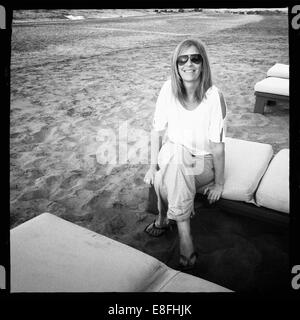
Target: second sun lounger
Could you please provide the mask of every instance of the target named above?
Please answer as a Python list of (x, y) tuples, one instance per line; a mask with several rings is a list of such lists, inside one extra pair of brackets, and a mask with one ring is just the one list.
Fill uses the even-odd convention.
[(44, 213), (10, 230), (11, 264), (11, 292), (142, 292), (231, 292), (227, 288), (211, 282), (170, 268), (155, 258), (136, 249), (72, 223), (49, 213)]
[(275, 103), (280, 102), (289, 103), (289, 66), (284, 64), (277, 63), (267, 71), (267, 78), (264, 79), (256, 83), (254, 87), (256, 99), (254, 110), (255, 113), (259, 113), (263, 114), (265, 105), (270, 101)]
[[(283, 149), (274, 156), (272, 146), (269, 144), (254, 142), (231, 138), (227, 137), (225, 141), (225, 183), (222, 198), (217, 202), (217, 207), (227, 212), (239, 214), (285, 227), (289, 225), (289, 149)], [(158, 214), (157, 203), (157, 198), (154, 188), (150, 186), (147, 212)], [(200, 189), (196, 199), (202, 198)]]

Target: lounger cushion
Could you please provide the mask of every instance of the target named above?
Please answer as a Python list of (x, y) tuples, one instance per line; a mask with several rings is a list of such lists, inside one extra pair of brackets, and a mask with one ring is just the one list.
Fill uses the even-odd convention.
[(11, 230), (10, 244), (11, 248), (11, 292), (119, 292), (168, 291), (189, 291), (189, 283), (192, 291), (231, 291), (213, 283), (187, 275), (183, 277), (184, 283), (180, 282), (180, 272), (170, 268), (156, 259), (140, 251), (62, 219), (49, 213), (44, 213), (22, 224)]
[(260, 92), (272, 94), (287, 96), (289, 96), (289, 79), (278, 78), (274, 77), (269, 77), (260, 81), (255, 84), (254, 88), (256, 92)]
[(289, 213), (289, 149), (283, 149), (277, 153), (271, 162), (260, 184), (256, 193), (256, 203), (261, 206), (271, 209), (287, 213)]
[(181, 272), (179, 272), (173, 277), (171, 281), (167, 282), (159, 291), (160, 292), (179, 292), (177, 291), (184, 292), (228, 292), (229, 290), (225, 288), (206, 280), (201, 279), (199, 282), (200, 278)]
[(259, 182), (264, 174), (273, 155), (273, 150), (271, 145), (262, 143), (246, 141), (244, 140), (230, 138), (226, 138), (225, 143), (225, 173), (224, 171), (225, 183), (222, 198), (231, 200), (244, 201), (252, 201)]
[(275, 64), (275, 65), (270, 68), (267, 72), (267, 77), (273, 77), (289, 79), (289, 65), (278, 63)]

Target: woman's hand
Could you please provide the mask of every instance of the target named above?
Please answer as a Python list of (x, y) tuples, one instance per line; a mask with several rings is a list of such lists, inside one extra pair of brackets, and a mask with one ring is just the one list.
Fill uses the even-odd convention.
[(218, 184), (214, 184), (214, 185), (206, 187), (204, 190), (204, 195), (208, 194), (207, 195), (207, 198), (209, 202), (209, 204), (211, 204), (217, 201), (218, 201), (222, 194), (223, 190), (223, 185)]
[(144, 178), (144, 182), (151, 185), (152, 184), (153, 186), (155, 174), (157, 170), (155, 167), (150, 167), (150, 168), (146, 173)]

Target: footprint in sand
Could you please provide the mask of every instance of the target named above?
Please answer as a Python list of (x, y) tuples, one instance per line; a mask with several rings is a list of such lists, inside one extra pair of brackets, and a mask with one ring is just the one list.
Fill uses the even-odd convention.
[(99, 210), (106, 207), (111, 199), (112, 193), (113, 192), (105, 190), (100, 193), (93, 196), (91, 198), (82, 208), (82, 210)]
[(62, 177), (59, 175), (52, 175), (45, 178), (44, 185), (51, 193), (56, 191), (60, 186), (61, 185)]
[(101, 179), (93, 180), (88, 180), (84, 187), (84, 188), (88, 190), (95, 191), (99, 190), (103, 184), (103, 183), (106, 178), (106, 176), (104, 177), (99, 178)]
[[(25, 201), (37, 199), (47, 198), (52, 194), (57, 191), (61, 182), (61, 176), (57, 176), (53, 175), (47, 177), (43, 176), (39, 176), (39, 177), (35, 179), (35, 185), (29, 188), (28, 188), (20, 195), (19, 200), (25, 200)], [(32, 170), (31, 173), (32, 175), (37, 174), (35, 175), (39, 175), (42, 173), (39, 171)]]
[(11, 139), (15, 139), (21, 136), (23, 134), (19, 132), (16, 133), (11, 133), (10, 136)]
[(10, 157), (10, 159), (17, 159), (19, 157), (19, 153), (15, 153), (11, 152)]
[(110, 220), (106, 223), (105, 224), (105, 231), (107, 231), (109, 235), (110, 234), (117, 234), (119, 235), (124, 233), (123, 230), (125, 226), (126, 228), (126, 224), (124, 221), (121, 216), (117, 215)]
[(83, 118), (90, 117), (88, 116), (92, 115), (92, 111), (86, 111), (84, 112), (83, 112), (79, 115), (82, 116)]
[(71, 108), (67, 110), (67, 115), (72, 117), (74, 115), (75, 111), (75, 109), (73, 108)]
[(52, 137), (54, 133), (57, 129), (55, 128), (50, 128), (47, 126), (46, 126), (42, 128), (37, 132), (32, 135), (26, 134), (25, 134), (23, 138), (20, 142), (27, 144), (32, 144), (45, 142), (50, 138)]
[(69, 189), (73, 187), (73, 186), (77, 184), (78, 180), (78, 179), (82, 177), (82, 172), (75, 172), (70, 175), (70, 176), (63, 180), (60, 186), (63, 189)]
[(27, 177), (34, 180), (39, 178), (43, 176), (45, 174), (40, 170), (35, 168), (32, 168), (25, 170), (25, 173)]
[(62, 203), (55, 201), (50, 201), (47, 207), (48, 212), (50, 212), (54, 214), (59, 216), (63, 215), (66, 211), (66, 208), (63, 203)]
[(19, 196), (18, 200), (24, 201), (28, 201), (31, 200), (47, 198), (48, 196), (48, 194), (46, 190), (41, 189), (37, 188), (33, 188), (33, 189), (28, 190), (24, 192)]
[(32, 140), (33, 138), (33, 143), (39, 143), (43, 142), (47, 140), (47, 138), (51, 137), (53, 134), (57, 129), (55, 128), (51, 128), (48, 126), (44, 126), (46, 127), (41, 128), (41, 130), (33, 135)]
[[(23, 161), (23, 169), (27, 169), (29, 170), (32, 168), (39, 168), (41, 169), (46, 168), (48, 167), (50, 163), (50, 159), (46, 157), (39, 157), (33, 160), (30, 159), (30, 157), (25, 154), (24, 158), (24, 162), (21, 155), (20, 161)], [(29, 158), (29, 161), (28, 159)]]
[(143, 176), (139, 176), (134, 178), (134, 182), (136, 186), (140, 186), (145, 184), (144, 179), (143, 181)]
[(118, 200), (123, 206), (133, 210), (138, 209), (139, 201), (136, 194), (132, 192), (128, 193), (119, 193), (118, 196)]

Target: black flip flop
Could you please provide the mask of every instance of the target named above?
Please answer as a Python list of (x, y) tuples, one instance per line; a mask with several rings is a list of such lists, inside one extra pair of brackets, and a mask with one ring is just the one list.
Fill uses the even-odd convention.
[[(154, 220), (154, 221), (145, 227), (144, 231), (149, 235), (155, 237), (159, 237), (166, 233), (170, 228), (170, 226), (169, 225), (162, 227), (157, 227), (155, 224), (156, 220)], [(160, 231), (156, 234), (152, 234), (148, 229), (149, 229), (150, 226), (150, 230), (154, 230), (153, 229), (157, 231), (159, 230)]]
[[(191, 270), (195, 267), (197, 259), (198, 259), (198, 254), (197, 252), (193, 252), (189, 258), (181, 254), (180, 253), (180, 258), (186, 262), (187, 263), (179, 263), (178, 269), (183, 272)], [(195, 256), (196, 258), (194, 263), (191, 263), (191, 261)]]

